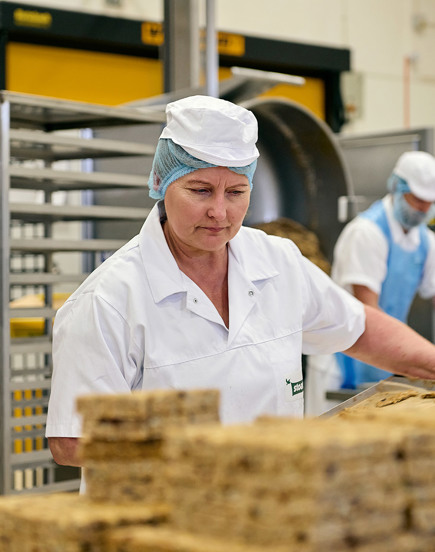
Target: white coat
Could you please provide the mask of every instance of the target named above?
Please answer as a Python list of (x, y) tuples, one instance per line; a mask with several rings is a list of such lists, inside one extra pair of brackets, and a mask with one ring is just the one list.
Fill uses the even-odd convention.
[(221, 419), (223, 423), (248, 422), (263, 414), (303, 416), (303, 390), (301, 354), (332, 353), (350, 347), (364, 331), (365, 318), (362, 305), (331, 281), (320, 269), (303, 257), (291, 240), (267, 235), (259, 230), (242, 227), (229, 244), (228, 283), (230, 323), (227, 329), (213, 304), (197, 285), (180, 271), (166, 243), (156, 204), (138, 235), (106, 261), (83, 283), (58, 312), (54, 323), (53, 352), (54, 368), (46, 431), (47, 436), (80, 437), (81, 421), (75, 410), (75, 398), (80, 394), (124, 392), (137, 389), (173, 388), (177, 389), (216, 388), (221, 391)]

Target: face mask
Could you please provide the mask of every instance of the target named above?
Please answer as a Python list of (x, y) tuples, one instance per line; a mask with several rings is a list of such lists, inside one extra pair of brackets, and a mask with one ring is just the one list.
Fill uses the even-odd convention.
[(415, 226), (422, 224), (428, 224), (435, 214), (435, 209), (433, 204), (426, 213), (415, 209), (409, 205), (402, 192), (396, 192), (393, 196), (393, 208), (395, 217), (402, 227), (408, 230)]

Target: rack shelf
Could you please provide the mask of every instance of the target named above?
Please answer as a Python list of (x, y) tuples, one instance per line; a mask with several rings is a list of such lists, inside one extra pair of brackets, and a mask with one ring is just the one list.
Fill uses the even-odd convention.
[[(115, 232), (118, 224), (137, 228), (128, 239), (136, 233), (149, 213), (150, 205), (142, 206), (136, 201), (126, 201), (131, 193), (147, 195), (148, 171), (156, 146), (147, 138), (150, 127), (160, 131), (165, 119), (163, 108), (108, 107), (2, 91), (0, 95), (0, 250), (0, 326), (1, 330), (0, 361), (0, 494), (47, 492), (79, 489), (79, 470), (69, 469), (65, 472), (53, 462), (45, 437), (45, 426), (52, 373), (52, 322), (58, 307), (104, 259), (128, 241)], [(109, 194), (120, 194), (122, 202), (103, 204), (95, 201), (96, 193), (103, 190)], [(102, 240), (94, 230), (96, 223), (108, 225), (109, 231)], [(105, 171), (96, 170), (95, 160), (112, 163)], [(120, 139), (128, 129), (135, 127), (135, 139)], [(108, 131), (108, 136), (97, 136), (96, 129)]]
[(133, 109), (126, 107), (118, 107), (114, 108), (80, 102), (72, 102), (28, 94), (22, 94), (6, 91), (1, 91), (1, 100), (3, 104), (8, 104), (10, 113), (11, 128), (31, 128), (49, 131), (67, 129), (112, 127), (123, 125), (136, 125), (165, 122), (165, 116), (160, 109)]
[(11, 157), (19, 159), (41, 159), (51, 162), (61, 160), (92, 158), (102, 158), (143, 155), (152, 155), (155, 150), (154, 146), (129, 142), (99, 139), (90, 139), (86, 140), (69, 136), (51, 135), (37, 130), (10, 129), (10, 138)]
[(31, 189), (49, 191), (65, 191), (78, 190), (99, 189), (120, 188), (121, 183), (123, 188), (144, 188), (148, 180), (143, 176), (139, 176), (126, 174), (108, 173), (89, 173), (74, 171), (66, 171), (50, 169), (35, 168), (31, 168), (19, 166), (11, 166), (9, 172), (11, 188)]
[(41, 272), (32, 272), (28, 273), (24, 272), (18, 273), (10, 273), (10, 285), (24, 286), (56, 284), (73, 282), (79, 284), (86, 279), (89, 274), (88, 273), (68, 274), (47, 273)]
[(58, 221), (99, 220), (139, 220), (143, 221), (149, 214), (149, 210), (141, 208), (129, 207), (97, 206), (71, 206), (47, 204), (10, 203), (10, 210), (11, 216), (20, 218), (21, 220), (33, 222), (49, 221), (53, 222)]

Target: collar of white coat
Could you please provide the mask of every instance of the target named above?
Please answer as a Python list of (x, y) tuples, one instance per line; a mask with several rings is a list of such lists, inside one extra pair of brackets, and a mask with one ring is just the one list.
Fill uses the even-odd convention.
[[(171, 295), (182, 292), (187, 292), (184, 278), (167, 244), (160, 221), (158, 204), (156, 203), (147, 218), (140, 232), (140, 237), (139, 241), (141, 254), (151, 291), (155, 302), (159, 302)], [(274, 277), (279, 274), (277, 270), (263, 261), (256, 251), (247, 251), (243, 243), (243, 239), (238, 233), (230, 242), (230, 249), (229, 264), (236, 262), (239, 266), (238, 272), (244, 274), (247, 284), (254, 285), (256, 281), (260, 281)]]

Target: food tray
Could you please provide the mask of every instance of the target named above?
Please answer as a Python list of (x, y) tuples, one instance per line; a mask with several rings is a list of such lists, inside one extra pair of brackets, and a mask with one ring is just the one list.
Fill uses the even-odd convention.
[(318, 417), (326, 418), (331, 417), (339, 413), (340, 411), (360, 405), (371, 397), (376, 394), (390, 392), (401, 392), (415, 390), (420, 392), (423, 391), (435, 391), (435, 380), (412, 379), (405, 377), (392, 375), (386, 379), (380, 381), (348, 399), (324, 413)]

